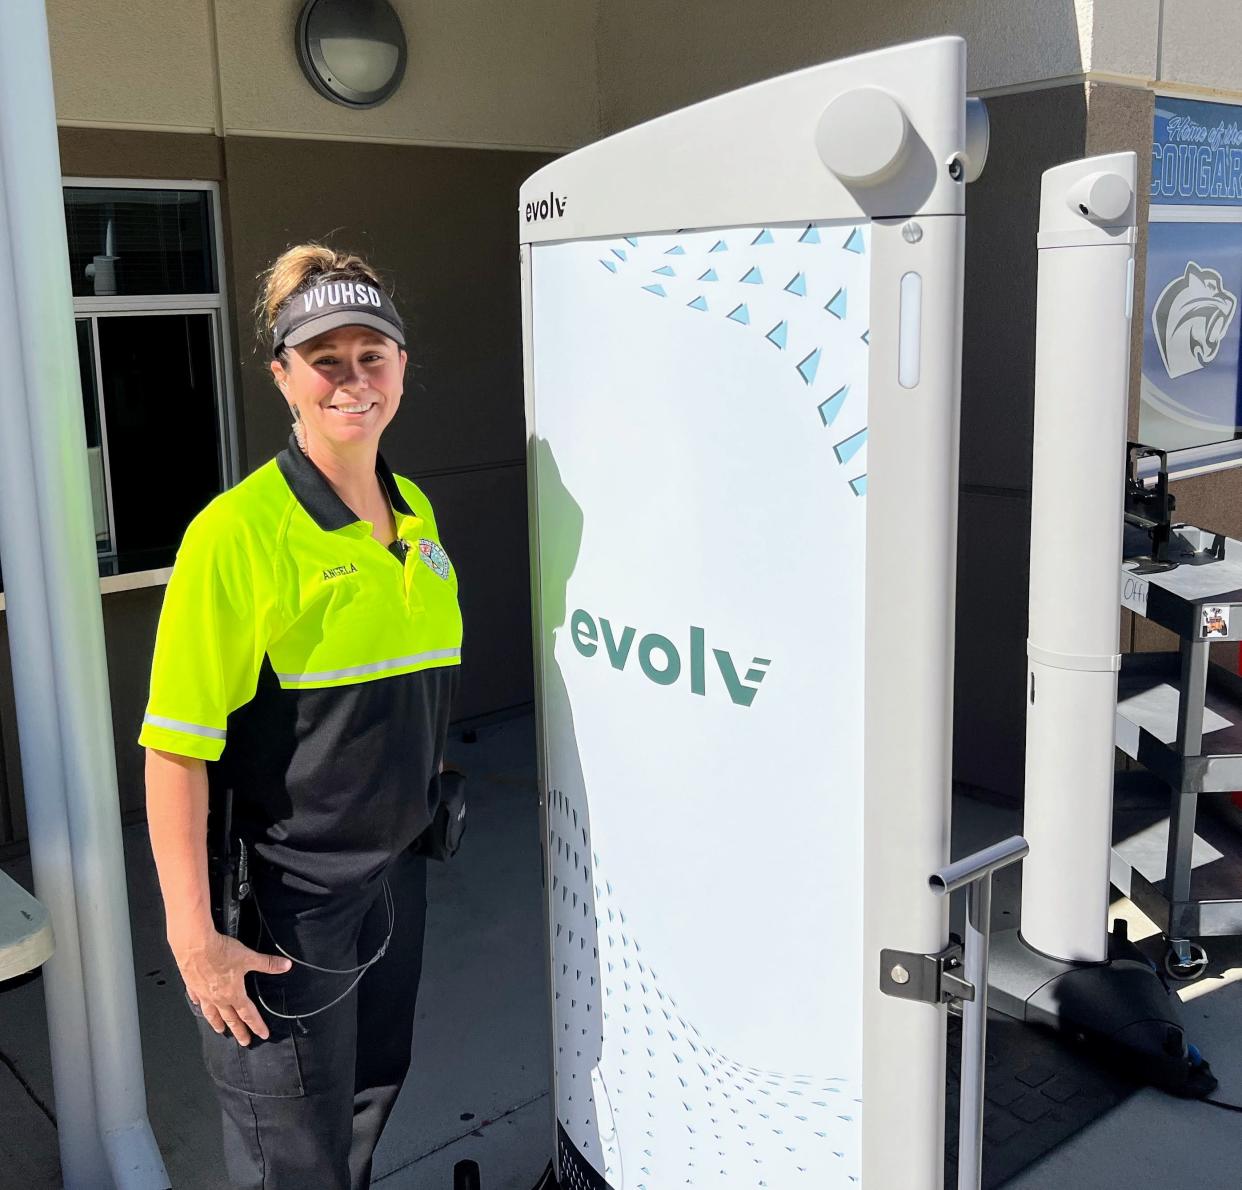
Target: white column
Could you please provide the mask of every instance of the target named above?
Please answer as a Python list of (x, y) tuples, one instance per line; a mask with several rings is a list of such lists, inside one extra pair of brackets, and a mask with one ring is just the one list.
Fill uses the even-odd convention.
[[(40, 672), (22, 671), (17, 700), (33, 699), (32, 713), (52, 715), (58, 729), (87, 1014), (97, 1129), (117, 1190), (167, 1188), (169, 1181), (147, 1119), (102, 621), (72, 303), (46, 17), (43, 0), (7, 0), (0, 48), (0, 147), (13, 292), (7, 322), (19, 341), (7, 382), (6, 405), (24, 405), (29, 427), (23, 441), (29, 456), (28, 485), (18, 490), (6, 470), (4, 498), (33, 518), (39, 529), (28, 556), (6, 557), (6, 581), (25, 568), (41, 567), (42, 576), (9, 602), (9, 607), (41, 595), (51, 653), (36, 659)], [(5, 421), (5, 433), (11, 435), (16, 423)]]
[(5, 612), (14, 685), (30, 850), (37, 894), (51, 915), (56, 942), (54, 954), (43, 966), (43, 984), (47, 1015), (62, 1176), (67, 1188), (112, 1185), (97, 1129), (86, 1011), (66, 807), (60, 733), (52, 676), (52, 657), (40, 540), (42, 536), (35, 506), (25, 387), (13, 381), (21, 358), (3, 172), (0, 167), (0, 357), (10, 361), (10, 379), (0, 391), (0, 527), (0, 557), (4, 562)]
[(1107, 948), (1116, 687), (1119, 664), (1119, 586), (1133, 279), (1136, 159), (1132, 152), (1069, 163), (1044, 173), (1040, 221), (1028, 655), (1025, 827), (1030, 850), (1023, 874), (1022, 938), (1038, 951), (1066, 961), (1104, 961)]

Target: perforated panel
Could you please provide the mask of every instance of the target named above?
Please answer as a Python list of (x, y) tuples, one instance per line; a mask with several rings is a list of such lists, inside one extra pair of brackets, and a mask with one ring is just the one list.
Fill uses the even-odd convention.
[(557, 1111), (574, 1172), (589, 1166), (610, 1188), (850, 1186), (860, 1171), (862, 614), (867, 493), (868, 224), (804, 224), (655, 234), (536, 247), (533, 263), (537, 468)]

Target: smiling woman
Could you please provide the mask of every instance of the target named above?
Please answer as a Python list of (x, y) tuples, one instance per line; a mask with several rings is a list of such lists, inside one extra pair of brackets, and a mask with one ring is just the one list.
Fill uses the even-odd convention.
[(168, 934), (222, 1107), (230, 1182), (235, 1186), (309, 1185), (354, 1190), (369, 1185), (373, 1150), (408, 1070), (425, 914), (425, 862), (417, 845), (439, 809), (439, 773), (461, 649), (457, 578), (423, 491), (388, 468), (378, 450), (380, 437), (400, 407), (406, 359), (403, 321), (374, 271), (359, 258), (310, 243), (286, 251), (265, 275), (259, 311), (263, 338), (270, 336), (271, 373), (295, 423), (287, 449), (206, 508), (186, 530), (161, 614), (148, 707), (140, 739), (147, 752), (147, 817), (166, 910)]

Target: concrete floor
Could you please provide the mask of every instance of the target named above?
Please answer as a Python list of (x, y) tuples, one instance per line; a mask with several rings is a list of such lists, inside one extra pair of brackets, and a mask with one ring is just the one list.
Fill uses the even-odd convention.
[[(474, 745), (453, 743), (454, 758), (471, 776), (471, 824), (466, 845), (453, 864), (432, 866), (427, 950), (416, 1032), (414, 1069), (377, 1153), (375, 1185), (386, 1190), (449, 1190), (454, 1163), (468, 1157), (480, 1162), (485, 1190), (530, 1190), (549, 1160), (552, 1134), (543, 961), (542, 902), (532, 720), (528, 716), (485, 728)], [(174, 967), (163, 940), (163, 921), (144, 827), (124, 831), (151, 1121), (176, 1190), (206, 1190), (223, 1186), (216, 1108)], [(1143, 1090), (1007, 1183), (1014, 1190), (1067, 1190), (1237, 1184), (1242, 1141), (1242, 1114)], [(37, 981), (0, 993), (0, 1188), (39, 1190), (60, 1185), (41, 983)], [(1195, 1039), (1222, 1080), (1216, 1098), (1242, 1105), (1242, 940), (1213, 944), (1210, 973), (1182, 992)], [(957, 799), (953, 849), (958, 855), (1017, 831), (1017, 813), (968, 798)], [(997, 879), (993, 923), (999, 928), (1017, 920), (1018, 874), (1009, 871)], [(1132, 919), (1132, 937), (1142, 937), (1154, 928), (1126, 902), (1115, 908)], [(13, 861), (4, 868), (29, 888), (29, 861)]]
[[(549, 1096), (549, 1026), (546, 1009), (538, 820), (532, 721), (529, 716), (481, 731), (477, 745), (452, 744), (452, 758), (471, 775), (470, 824), (465, 847), (451, 864), (430, 864), (428, 933), (416, 1028), (414, 1066), (377, 1151), (374, 1184), (384, 1190), (449, 1190), (454, 1163), (469, 1157), (479, 1162), (486, 1190), (531, 1190), (551, 1157), (553, 1129)], [(216, 1102), (198, 1056), (198, 1040), (164, 936), (162, 911), (144, 825), (124, 830), (150, 1120), (176, 1190), (218, 1190), (224, 1184)], [(39, 1190), (60, 1185), (42, 985), (36, 981), (0, 994), (0, 1188)], [(30, 863), (26, 859), (3, 865), (10, 875), (30, 888)]]

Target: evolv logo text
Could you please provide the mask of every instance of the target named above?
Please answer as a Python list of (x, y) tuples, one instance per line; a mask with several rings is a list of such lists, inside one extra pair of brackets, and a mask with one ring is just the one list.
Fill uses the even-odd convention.
[(525, 219), (528, 223), (536, 220), (562, 216), (567, 206), (567, 198), (560, 198), (550, 191), (549, 198), (528, 202), (525, 209)]
[[(658, 633), (647, 633), (638, 639), (637, 629), (630, 626), (615, 627), (608, 619), (600, 617), (598, 621), (581, 608), (571, 615), (570, 632), (574, 646), (583, 657), (590, 658), (597, 654), (602, 643), (610, 665), (623, 671), (636, 652), (639, 666), (646, 677), (657, 684), (667, 686), (675, 684), (681, 678), (683, 667), (682, 654), (672, 640)], [(753, 657), (743, 677), (739, 678), (737, 667), (730, 652), (713, 647), (712, 652), (716, 668), (732, 701), (737, 705), (750, 707), (771, 663), (770, 659)], [(704, 628), (691, 626), (689, 630), (689, 683), (692, 694), (707, 695), (706, 636)]]

